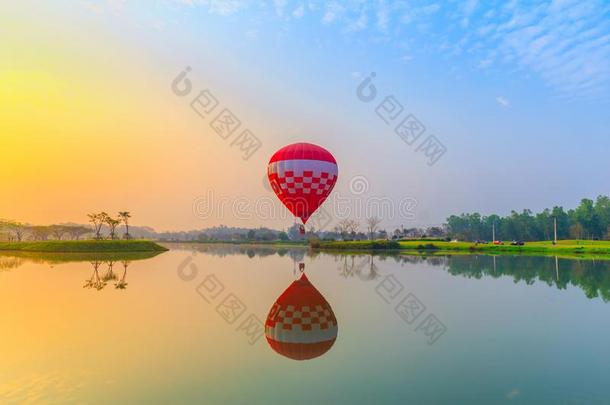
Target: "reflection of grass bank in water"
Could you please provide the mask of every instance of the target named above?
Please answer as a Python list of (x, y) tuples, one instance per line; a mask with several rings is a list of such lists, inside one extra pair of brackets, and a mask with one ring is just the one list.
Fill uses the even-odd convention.
[[(341, 275), (347, 277), (356, 275), (363, 281), (387, 275), (387, 266), (383, 262), (391, 261), (402, 264), (418, 265), (424, 263), (444, 270), (454, 276), (461, 276), (472, 279), (494, 278), (492, 279), (511, 278), (516, 284), (523, 283), (529, 286), (540, 282), (563, 291), (572, 286), (581, 289), (589, 299), (599, 297), (605, 302), (610, 302), (610, 269), (608, 260), (597, 260), (590, 257), (565, 259), (558, 256), (510, 255), (499, 255), (473, 254), (468, 252), (446, 255), (435, 253), (427, 256), (423, 253), (411, 253), (392, 251), (367, 252), (362, 250), (358, 252), (337, 251), (321, 253), (337, 257), (340, 264), (339, 270)], [(377, 267), (382, 268), (380, 273)]]
[(559, 241), (557, 245), (553, 245), (552, 242), (528, 242), (523, 246), (483, 244), (477, 244), (469, 242), (452, 242), (417, 240), (411, 241), (393, 241), (379, 240), (377, 241), (350, 241), (312, 242), (311, 247), (315, 249), (326, 250), (341, 250), (352, 251), (365, 250), (369, 251), (384, 250), (392, 250), (409, 251), (422, 253), (453, 253), (462, 254), (475, 253), (498, 254), (524, 254), (549, 255), (567, 257), (586, 257), (593, 256), (603, 258), (610, 258), (610, 241), (583, 241), (569, 240)]
[(43, 252), (21, 251), (0, 251), (0, 269), (4, 263), (10, 263), (17, 260), (21, 265), (23, 261), (27, 261), (37, 263), (45, 263), (56, 264), (74, 262), (91, 262), (98, 261), (102, 262), (117, 261), (135, 261), (148, 259), (156, 256), (163, 252), (103, 252), (99, 253), (91, 252), (78, 252), (74, 253), (64, 252)]
[(457, 256), (446, 260), (444, 268), (451, 274), (474, 279), (480, 279), (486, 277), (497, 279), (510, 276), (516, 284), (522, 282), (528, 285), (540, 282), (561, 290), (567, 289), (570, 285), (580, 288), (590, 300), (599, 296), (604, 302), (610, 302), (610, 274), (607, 261), (585, 260), (566, 260), (540, 256), (509, 257), (495, 256), (481, 256), (475, 257)]
[(91, 240), (77, 241), (71, 240), (69, 241), (38, 241), (28, 242), (0, 243), (0, 251), (25, 252), (76, 253), (101, 253), (146, 252), (161, 252), (169, 250), (154, 242), (146, 240)]
[(315, 241), (310, 244), (311, 248), (323, 250), (344, 250), (348, 251), (371, 250), (398, 250), (402, 248), (399, 243), (395, 241), (381, 240), (374, 240), (372, 241)]

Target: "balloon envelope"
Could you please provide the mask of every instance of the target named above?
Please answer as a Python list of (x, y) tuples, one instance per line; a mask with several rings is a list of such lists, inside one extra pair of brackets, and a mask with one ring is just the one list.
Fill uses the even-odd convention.
[(268, 342), (272, 349), (281, 355), (296, 360), (309, 360), (320, 356), (327, 352), (333, 345), (337, 337), (338, 329), (336, 318), (328, 302), (303, 274), (300, 279), (293, 282), (280, 296), (273, 305), (267, 317), (265, 324), (265, 334)]
[(335, 159), (330, 152), (320, 146), (308, 143), (295, 143), (284, 147), (277, 151), (271, 158), (268, 165), (268, 176), (271, 186), (278, 197), (287, 208), (305, 224), (309, 218), (327, 198), (331, 192), (337, 180), (338, 174), (338, 167)]

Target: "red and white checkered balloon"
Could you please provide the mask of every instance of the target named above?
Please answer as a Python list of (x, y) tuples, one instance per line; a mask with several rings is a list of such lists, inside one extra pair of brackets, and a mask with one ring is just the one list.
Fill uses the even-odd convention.
[(266, 338), (271, 348), (281, 355), (296, 360), (309, 360), (325, 354), (333, 345), (337, 337), (338, 331), (337, 320), (328, 302), (303, 274), (300, 279), (293, 282), (280, 296), (273, 305), (267, 317), (265, 324), (265, 332)]
[(283, 204), (297, 217), (305, 224), (310, 217), (326, 199), (330, 194), (337, 180), (338, 174), (338, 167), (335, 159), (330, 152), (320, 146), (308, 143), (296, 143), (284, 147), (277, 151), (271, 158), (268, 165), (268, 177), (272, 188)]

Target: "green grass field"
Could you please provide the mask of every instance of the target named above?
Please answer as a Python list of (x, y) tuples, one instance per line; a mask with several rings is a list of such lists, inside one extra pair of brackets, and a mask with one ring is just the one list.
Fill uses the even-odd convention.
[(152, 241), (146, 240), (91, 240), (71, 241), (40, 241), (14, 242), (8, 243), (4, 242), (0, 242), (0, 251), (40, 252), (71, 253), (78, 253), (82, 252), (99, 253), (128, 252), (160, 252), (169, 250)]
[(311, 246), (316, 249), (327, 250), (390, 250), (441, 253), (445, 252), (466, 253), (486, 253), (493, 254), (497, 253), (553, 255), (567, 256), (580, 255), (610, 256), (610, 241), (561, 240), (554, 246), (551, 241), (529, 242), (522, 246), (483, 244), (477, 244), (470, 242), (454, 242), (414, 240), (412, 241), (352, 241), (318, 242)]

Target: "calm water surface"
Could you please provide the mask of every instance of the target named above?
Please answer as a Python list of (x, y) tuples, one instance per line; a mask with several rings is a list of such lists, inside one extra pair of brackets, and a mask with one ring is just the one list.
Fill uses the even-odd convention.
[[(169, 403), (374, 403), (540, 403), (610, 404), (608, 385), (610, 378), (610, 262), (531, 257), (485, 256), (430, 257), (313, 254), (302, 250), (229, 246), (173, 245), (169, 252), (153, 257), (88, 257), (78, 256), (0, 255), (0, 403)], [(307, 277), (329, 303), (337, 319), (338, 337), (330, 350), (309, 361), (294, 361), (271, 350), (261, 328), (275, 300), (300, 274), (297, 263), (305, 261)]]

